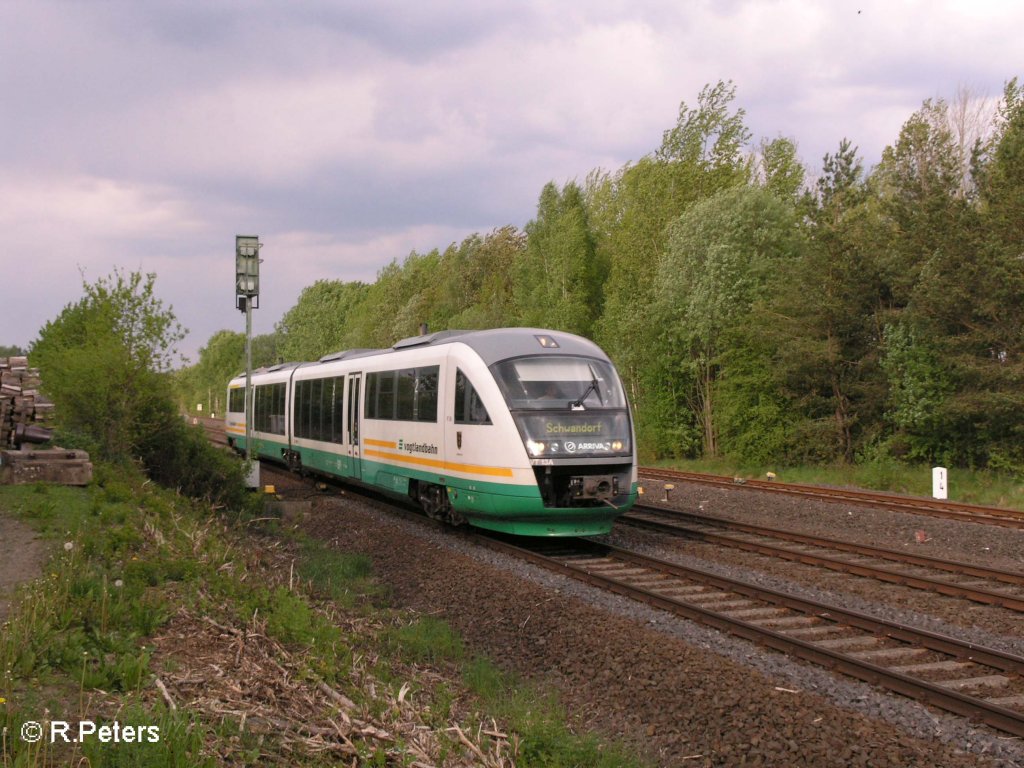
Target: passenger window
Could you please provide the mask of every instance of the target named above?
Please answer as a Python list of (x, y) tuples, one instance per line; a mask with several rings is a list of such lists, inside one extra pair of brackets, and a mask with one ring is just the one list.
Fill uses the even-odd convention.
[(491, 424), (487, 410), (472, 384), (461, 370), (457, 369), (455, 392), (454, 417), (456, 424)]

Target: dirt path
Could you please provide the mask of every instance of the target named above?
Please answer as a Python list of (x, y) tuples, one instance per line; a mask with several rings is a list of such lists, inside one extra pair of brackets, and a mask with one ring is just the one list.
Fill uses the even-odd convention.
[(19, 583), (36, 577), (40, 574), (45, 555), (45, 545), (30, 527), (16, 519), (7, 512), (0, 508), (0, 623), (6, 619), (9, 608), (9, 600), (14, 588)]

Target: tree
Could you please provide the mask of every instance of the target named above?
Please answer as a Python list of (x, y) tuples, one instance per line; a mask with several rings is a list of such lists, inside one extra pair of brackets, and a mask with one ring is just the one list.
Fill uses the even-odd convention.
[(768, 298), (758, 312), (766, 343), (771, 346), (774, 376), (791, 409), (791, 440), (795, 460), (854, 460), (858, 446), (880, 418), (885, 389), (878, 370), (879, 335), (876, 317), (884, 290), (874, 254), (883, 249), (876, 208), (872, 206), (856, 149), (844, 138), (836, 154), (825, 155), (822, 175), (817, 181), (806, 219), (807, 246), (801, 257), (777, 275)]
[(56, 404), (57, 417), (65, 437), (85, 444), (97, 459), (123, 463), (139, 461), (153, 479), (190, 495), (236, 506), (244, 503), (244, 486), (240, 464), (208, 443), (200, 430), (187, 427), (178, 415), (171, 389), (169, 367), (176, 358), (175, 344), (185, 335), (172, 310), (155, 296), (155, 274), (126, 273), (116, 269), (113, 274), (92, 284), (83, 283), (84, 296), (43, 327), (29, 351), (35, 364), (41, 369), (44, 386)]
[(0, 357), (22, 356), (26, 353), (18, 346), (14, 345), (0, 345)]
[(198, 360), (195, 364), (177, 371), (174, 378), (181, 408), (187, 412), (192, 410), (197, 403), (205, 403), (209, 413), (224, 413), (227, 382), (245, 368), (245, 333), (222, 330), (213, 334), (204, 347), (200, 348)]
[(288, 310), (275, 327), (280, 337), (280, 355), (288, 360), (295, 361), (315, 360), (331, 352), (339, 351), (344, 348), (351, 315), (366, 295), (367, 286), (360, 282), (345, 282), (333, 280), (317, 280), (314, 284), (303, 289), (295, 306)]
[(904, 125), (894, 146), (885, 149), (880, 163), (872, 175), (871, 182), (883, 204), (883, 213), (891, 223), (893, 232), (881, 263), (885, 271), (886, 282), (891, 286), (896, 306), (905, 306), (911, 299), (911, 293), (921, 278), (921, 272), (928, 260), (941, 253), (957, 258), (974, 249), (970, 240), (976, 229), (975, 214), (968, 200), (961, 194), (962, 168), (956, 140), (949, 126), (948, 105), (943, 100), (927, 101)]
[(136, 455), (143, 437), (164, 428), (161, 402), (169, 391), (161, 374), (168, 371), (175, 356), (174, 345), (185, 336), (170, 307), (165, 308), (154, 292), (155, 274), (125, 273), (118, 270), (93, 284), (83, 283), (84, 297), (76, 303), (67, 305), (59, 316), (42, 328), (30, 351), (34, 363), (42, 370), (44, 384), (58, 405), (58, 415), (67, 429), (85, 435), (95, 445), (103, 459), (126, 460)]
[(733, 187), (693, 205), (670, 227), (668, 249), (659, 266), (653, 319), (662, 339), (656, 347), (667, 379), (685, 383), (674, 419), (677, 423), (692, 412), (700, 429), (702, 453), (707, 457), (719, 454), (718, 401), (722, 378), (726, 375), (725, 354), (737, 340), (754, 303), (761, 297), (773, 272), (788, 271), (788, 264), (799, 251), (792, 205), (757, 187)]
[(975, 157), (975, 173), (978, 178), (983, 213), (987, 230), (992, 233), (999, 247), (1005, 247), (1020, 253), (1024, 248), (1024, 88), (1015, 77), (1005, 85), (1003, 98), (999, 106), (994, 129), (988, 142), (980, 145)]
[[(1021, 435), (1024, 430), (1024, 399), (1020, 384), (1024, 377), (1024, 342), (1019, 331), (1024, 323), (1024, 265), (1020, 257), (1024, 241), (1024, 101), (1015, 79), (1008, 83), (988, 140), (979, 144), (972, 165), (978, 205), (963, 199), (958, 186), (920, 201), (921, 221), (908, 216), (909, 227), (938, 229), (918, 255), (919, 266), (898, 323), (888, 334), (887, 361), (891, 390), (890, 410), (898, 436), (905, 440), (912, 455), (950, 463), (997, 467), (1019, 471), (1024, 465)], [(921, 419), (913, 405), (926, 401), (929, 418)]]
[(527, 238), (525, 252), (519, 263), (514, 284), (514, 296), (522, 324), (529, 326), (548, 327), (588, 336), (600, 310), (601, 286), (604, 276), (596, 257), (582, 192), (577, 184), (570, 182), (560, 192), (553, 182), (543, 188), (538, 205), (537, 217), (525, 227)]
[(664, 132), (659, 150), (611, 175), (595, 175), (589, 178), (586, 198), (592, 207), (590, 219), (596, 255), (609, 275), (603, 286), (603, 312), (595, 326), (595, 336), (619, 367), (636, 410), (639, 441), (652, 455), (675, 455), (697, 451), (701, 441), (679, 422), (670, 422), (666, 416), (677, 411), (671, 391), (677, 383), (665, 381), (657, 338), (657, 325), (649, 314), (654, 297), (654, 269), (667, 249), (667, 227), (695, 202), (728, 188), (748, 184), (753, 169), (744, 147), (750, 135), (744, 124), (744, 110), (731, 108), (736, 91), (732, 83), (720, 82), (702, 89), (696, 109), (681, 103), (676, 125)]
[(759, 156), (759, 180), (764, 188), (781, 199), (796, 202), (803, 191), (806, 173), (797, 156), (797, 146), (793, 141), (780, 137), (770, 141), (761, 141)]
[(457, 247), (453, 244), (441, 257), (436, 291), (430, 317), (430, 328), (481, 329), (509, 326), (520, 322), (514, 294), (514, 276), (526, 250), (526, 234), (512, 226), (506, 226), (494, 230), (485, 236), (475, 233), (464, 239)]

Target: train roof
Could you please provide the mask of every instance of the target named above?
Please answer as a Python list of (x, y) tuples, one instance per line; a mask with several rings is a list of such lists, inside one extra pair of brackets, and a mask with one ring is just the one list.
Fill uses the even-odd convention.
[(410, 337), (399, 341), (391, 348), (379, 349), (359, 349), (347, 350), (322, 357), (319, 362), (330, 362), (374, 355), (382, 355), (410, 349), (432, 347), (455, 343), (463, 343), (478, 353), (487, 365), (506, 359), (544, 353), (576, 354), (607, 359), (602, 350), (592, 341), (570, 333), (534, 328), (500, 328), (485, 330), (448, 330)]
[(594, 342), (576, 335), (559, 331), (531, 328), (501, 328), (497, 329), (471, 331), (461, 330), (449, 330), (411, 337), (399, 341), (390, 348), (376, 349), (360, 348), (340, 351), (323, 356), (316, 363), (284, 363), (254, 370), (253, 374), (264, 374), (290, 370), (299, 367), (314, 367), (321, 364), (381, 355), (388, 355), (408, 350), (435, 347), (458, 342), (464, 344), (475, 351), (488, 366), (503, 360), (539, 354), (562, 354), (579, 355), (607, 360), (607, 356)]

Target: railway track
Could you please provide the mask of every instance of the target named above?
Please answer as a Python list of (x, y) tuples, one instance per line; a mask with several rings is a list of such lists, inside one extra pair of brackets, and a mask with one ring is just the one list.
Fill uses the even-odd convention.
[(202, 417), (187, 416), (186, 419), (189, 424), (202, 427), (208, 439), (215, 444), (223, 446), (227, 446), (227, 441), (225, 429), (223, 421)]
[(617, 522), (668, 534), (701, 540), (724, 546), (924, 590), (1024, 612), (1024, 573), (991, 568), (822, 537), (739, 522), (722, 518), (639, 504)]
[(510, 554), (562, 574), (630, 598), (899, 693), (1020, 737), (1024, 732), (1024, 658), (949, 637), (791, 595), (586, 540), (547, 541), (533, 548), (479, 534), (474, 538), (490, 548)]
[(811, 498), (827, 502), (853, 504), (961, 521), (1024, 529), (1024, 512), (1006, 509), (879, 492), (788, 483), (751, 479), (740, 480), (736, 478), (700, 473), (649, 468), (640, 468), (641, 477), (670, 483), (679, 482), (690, 482), (720, 487), (743, 488)]
[(586, 540), (545, 540), (537, 550), (476, 532), (470, 536), (476, 542), (562, 574), (732, 634), (921, 701), (1020, 738), (1024, 736), (1024, 657), (986, 648), (968, 642), (791, 595)]

